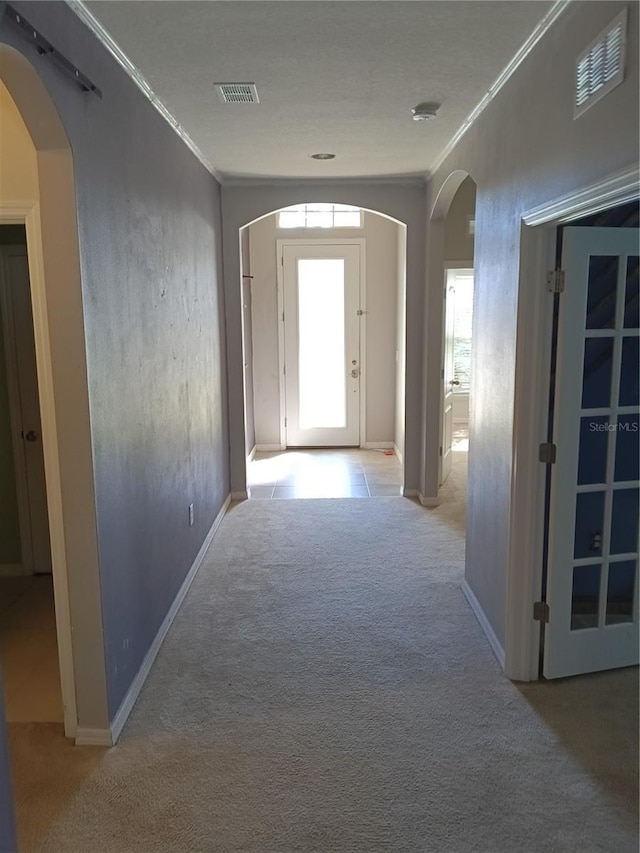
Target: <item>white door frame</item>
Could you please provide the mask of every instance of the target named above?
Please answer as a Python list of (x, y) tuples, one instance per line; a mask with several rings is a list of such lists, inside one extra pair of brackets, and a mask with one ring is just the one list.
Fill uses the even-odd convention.
[(69, 736), (74, 736), (77, 728), (77, 712), (66, 553), (63, 519), (63, 510), (54, 390), (44, 271), (44, 266), (39, 203), (33, 200), (0, 203), (0, 223), (24, 225), (26, 230), (27, 250), (33, 317), (42, 432), (42, 443), (45, 466), (56, 621), (56, 625), (65, 732)]
[[(365, 248), (366, 238), (316, 238), (312, 239), (294, 238), (276, 240), (277, 264), (278, 355), (279, 397), (279, 412), (280, 422), (279, 427), (280, 449), (285, 450), (287, 446), (285, 421), (286, 411), (285, 366), (284, 305), (284, 278), (283, 251), (285, 246), (320, 245), (357, 245), (360, 250), (360, 280), (359, 285), (360, 309), (363, 313), (362, 316), (366, 318), (366, 272), (365, 263), (366, 255)], [(366, 435), (366, 322), (360, 322), (360, 403), (359, 446), (362, 448)]]
[(555, 267), (556, 226), (638, 199), (640, 195), (640, 170), (636, 164), (627, 169), (610, 175), (593, 184), (526, 211), (522, 217), (517, 329), (513, 448), (507, 587), (505, 654), (505, 675), (514, 680), (527, 681), (538, 680), (540, 632), (540, 623), (533, 620), (533, 603), (540, 598), (542, 579), (543, 537), (546, 467), (538, 461), (539, 444), (546, 442), (548, 411), (553, 299), (546, 286), (547, 273)]

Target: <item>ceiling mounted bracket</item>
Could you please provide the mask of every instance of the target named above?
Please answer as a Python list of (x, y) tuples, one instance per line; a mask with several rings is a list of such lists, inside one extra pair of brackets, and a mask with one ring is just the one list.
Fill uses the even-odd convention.
[(0, 1), (0, 23), (6, 22), (11, 24), (26, 38), (32, 43), (40, 56), (49, 58), (63, 71), (74, 80), (82, 91), (92, 93), (101, 99), (102, 95), (101, 90), (69, 60), (62, 54), (30, 23), (8, 3)]

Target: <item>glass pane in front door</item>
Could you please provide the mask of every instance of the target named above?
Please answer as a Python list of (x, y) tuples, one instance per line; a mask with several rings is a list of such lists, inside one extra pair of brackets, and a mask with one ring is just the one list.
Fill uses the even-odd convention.
[(343, 428), (346, 424), (345, 322), (345, 281), (344, 258), (315, 258), (298, 260), (299, 421), (300, 429), (327, 428)]

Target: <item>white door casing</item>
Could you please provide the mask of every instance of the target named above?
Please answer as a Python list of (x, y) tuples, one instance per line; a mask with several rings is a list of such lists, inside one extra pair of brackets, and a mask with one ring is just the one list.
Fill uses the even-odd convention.
[(362, 285), (363, 271), (363, 240), (278, 241), (279, 267), (281, 274), (281, 385), (284, 446), (356, 446), (360, 445), (363, 364), (361, 358), (361, 322), (363, 315)]
[[(638, 487), (638, 471), (629, 474), (629, 454), (624, 452), (628, 441), (636, 441), (636, 461), (638, 436), (633, 434), (633, 425), (638, 423), (638, 405), (625, 398), (624, 388), (635, 371), (623, 368), (623, 358), (637, 360), (638, 329), (625, 320), (625, 296), (627, 284), (627, 258), (638, 254), (638, 229), (612, 228), (565, 228), (563, 236), (563, 265), (566, 286), (560, 298), (554, 422), (555, 463), (552, 467), (548, 571), (546, 596), (550, 620), (545, 630), (544, 677), (551, 678), (638, 664), (638, 554), (637, 521), (633, 509)], [(610, 293), (596, 299), (595, 263), (608, 262)], [(584, 371), (585, 356), (591, 367)]]

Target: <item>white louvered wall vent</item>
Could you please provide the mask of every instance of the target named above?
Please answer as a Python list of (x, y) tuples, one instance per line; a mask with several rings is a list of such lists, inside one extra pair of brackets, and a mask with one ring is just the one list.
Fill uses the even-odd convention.
[(254, 83), (217, 83), (213, 85), (221, 101), (228, 103), (240, 103), (244, 104), (259, 103), (259, 100), (256, 87)]
[(627, 21), (627, 9), (625, 8), (597, 37), (592, 43), (578, 58), (576, 64), (576, 85), (574, 111), (574, 119), (579, 116), (624, 80)]

